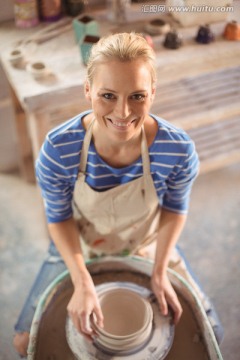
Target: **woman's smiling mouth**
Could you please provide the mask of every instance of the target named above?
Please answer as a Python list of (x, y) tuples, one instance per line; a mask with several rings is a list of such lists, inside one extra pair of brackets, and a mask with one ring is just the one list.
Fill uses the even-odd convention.
[(111, 122), (111, 123), (114, 127), (118, 129), (123, 130), (127, 129), (130, 125), (136, 121), (136, 119), (126, 122), (127, 121), (121, 121), (113, 120), (109, 118), (106, 119), (110, 122)]

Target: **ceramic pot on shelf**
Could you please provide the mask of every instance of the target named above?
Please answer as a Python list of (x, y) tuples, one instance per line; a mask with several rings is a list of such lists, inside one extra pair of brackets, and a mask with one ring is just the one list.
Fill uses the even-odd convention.
[(79, 44), (82, 60), (85, 66), (87, 64), (91, 49), (93, 45), (99, 41), (100, 37), (91, 35), (86, 35)]
[(168, 23), (164, 20), (159, 18), (151, 20), (149, 23), (148, 22), (145, 26), (145, 30), (151, 35), (156, 35), (165, 34), (169, 32), (170, 31), (170, 27), (169, 23)]
[(67, 15), (74, 17), (75, 17), (84, 12), (87, 4), (87, 1), (85, 0), (63, 0), (64, 7)]
[(58, 21), (61, 17), (62, 15), (61, 10), (62, 12), (61, 5), (61, 0), (56, 0), (52, 1), (46, 0), (40, 0), (39, 3), (40, 14), (41, 20), (48, 22), (53, 22)]
[(164, 46), (165, 47), (169, 49), (177, 49), (181, 47), (182, 45), (182, 37), (178, 34), (176, 30), (173, 30), (167, 33), (163, 44)]
[(198, 30), (197, 35), (195, 39), (195, 41), (201, 44), (208, 44), (214, 41), (215, 39), (215, 37), (208, 24), (204, 26), (200, 26)]
[(75, 37), (77, 44), (83, 39), (85, 35), (89, 35), (98, 36), (99, 32), (98, 24), (96, 20), (92, 17), (87, 15), (82, 15), (74, 19), (72, 23), (75, 35)]
[(38, 7), (37, 0), (15, 0), (14, 3), (14, 11), (15, 23), (17, 27), (24, 28), (29, 28), (38, 25), (39, 21)]
[(233, 20), (234, 21), (229, 22), (225, 27), (223, 35), (225, 39), (230, 40), (240, 40), (240, 25), (237, 21)]

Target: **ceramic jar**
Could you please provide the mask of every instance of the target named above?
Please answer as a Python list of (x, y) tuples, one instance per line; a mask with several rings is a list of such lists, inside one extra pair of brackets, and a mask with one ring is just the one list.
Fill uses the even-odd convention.
[(38, 5), (36, 0), (15, 0), (14, 3), (14, 7), (15, 23), (17, 27), (23, 28), (27, 28), (32, 27), (38, 25), (39, 21), (38, 14)]
[(234, 21), (229, 22), (225, 27), (223, 35), (225, 39), (230, 40), (240, 40), (240, 24), (233, 20)]
[(94, 18), (87, 15), (83, 15), (85, 16), (81, 16), (74, 19), (72, 23), (75, 35), (76, 42), (79, 44), (80, 40), (81, 42), (82, 40), (85, 35), (89, 35), (98, 36), (99, 33), (98, 24), (96, 20)]
[(56, 0), (52, 1), (46, 0), (39, 0), (39, 4), (40, 14), (42, 20), (48, 22), (53, 22), (59, 20), (61, 16), (61, 0)]
[(63, 3), (64, 3), (67, 15), (69, 15), (73, 17), (77, 16), (82, 13), (84, 12), (85, 8), (85, 1), (83, 0), (64, 0)]
[(82, 59), (84, 65), (86, 65), (88, 61), (92, 46), (99, 41), (100, 37), (91, 35), (86, 35), (83, 39), (79, 46), (80, 46), (80, 51)]
[(200, 43), (201, 44), (208, 44), (214, 41), (215, 38), (213, 33), (210, 28), (209, 25), (204, 25), (206, 26), (200, 26), (198, 30), (196, 38), (195, 37), (196, 42)]
[(178, 49), (182, 44), (182, 39), (180, 35), (178, 34), (176, 30), (173, 30), (167, 33), (163, 44), (164, 46), (165, 47), (169, 49)]

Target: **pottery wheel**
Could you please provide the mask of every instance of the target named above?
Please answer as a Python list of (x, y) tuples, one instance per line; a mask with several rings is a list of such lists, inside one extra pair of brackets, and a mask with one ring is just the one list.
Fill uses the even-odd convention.
[[(73, 292), (73, 287), (69, 275), (66, 275), (61, 281), (44, 299), (45, 306), (42, 310), (41, 317), (37, 325), (37, 334), (34, 339), (33, 352), (33, 360), (47, 360), (51, 359), (62, 360), (77, 360), (69, 346), (66, 337), (67, 307)], [(124, 260), (116, 261), (93, 262), (87, 265), (94, 282), (95, 286), (112, 282), (130, 282), (146, 289), (144, 291), (151, 290), (151, 280), (152, 264), (145, 261), (136, 260), (125, 258)], [(198, 323), (195, 319), (195, 314), (190, 306), (183, 297), (181, 293), (177, 293), (183, 309), (183, 314), (180, 322), (175, 329), (174, 340), (170, 350), (166, 356), (165, 360), (184, 360), (188, 359), (201, 360), (209, 359), (203, 339), (197, 334), (201, 334)], [(137, 360), (160, 360), (155, 354), (157, 349), (152, 348), (150, 357), (137, 356)], [(97, 360), (112, 360), (113, 356), (99, 352), (97, 356)], [(83, 360), (90, 360), (88, 356)], [(129, 360), (129, 355), (124, 358)]]
[(147, 300), (151, 305), (153, 312), (153, 326), (151, 335), (147, 343), (129, 352), (122, 350), (119, 352), (112, 352), (106, 349), (102, 349), (96, 342), (91, 343), (85, 340), (83, 336), (77, 331), (69, 317), (67, 317), (66, 326), (66, 337), (69, 345), (77, 360), (87, 360), (103, 359), (120, 360), (126, 359), (130, 360), (149, 359), (153, 359), (161, 360), (165, 358), (172, 345), (174, 334), (174, 327), (171, 323), (171, 316), (162, 316), (160, 312), (157, 300), (152, 292), (148, 289), (130, 282), (112, 282), (96, 286), (98, 291), (104, 291), (118, 289), (127, 289), (135, 292)]

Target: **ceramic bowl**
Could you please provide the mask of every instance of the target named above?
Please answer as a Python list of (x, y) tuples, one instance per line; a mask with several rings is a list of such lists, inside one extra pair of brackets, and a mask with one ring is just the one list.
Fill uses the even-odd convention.
[(151, 35), (156, 35), (165, 34), (170, 31), (170, 26), (168, 23), (161, 19), (154, 19), (145, 25), (145, 30)]
[[(140, 296), (132, 291), (127, 289), (114, 289), (99, 294), (99, 299), (102, 311), (105, 319), (104, 326), (105, 333), (107, 333), (116, 338), (128, 337), (137, 333), (142, 329), (149, 320), (149, 316), (151, 312), (150, 306), (145, 299)], [(101, 329), (98, 330), (102, 331)]]
[(96, 341), (98, 345), (102, 346), (106, 349), (113, 351), (132, 350), (144, 345), (149, 338), (152, 330), (152, 324), (153, 314), (152, 309), (148, 301), (133, 291), (128, 289), (108, 289), (107, 291), (98, 293), (100, 303), (104, 318), (104, 329), (98, 327), (93, 317), (93, 326), (97, 335)]
[(31, 63), (27, 65), (27, 71), (36, 79), (41, 79), (47, 76), (50, 72), (46, 65), (42, 62), (41, 61), (37, 61), (32, 63)]
[(24, 60), (25, 56), (24, 52), (20, 49), (14, 49), (16, 50), (12, 50), (9, 54), (8, 58), (11, 64), (15, 66), (21, 64)]

